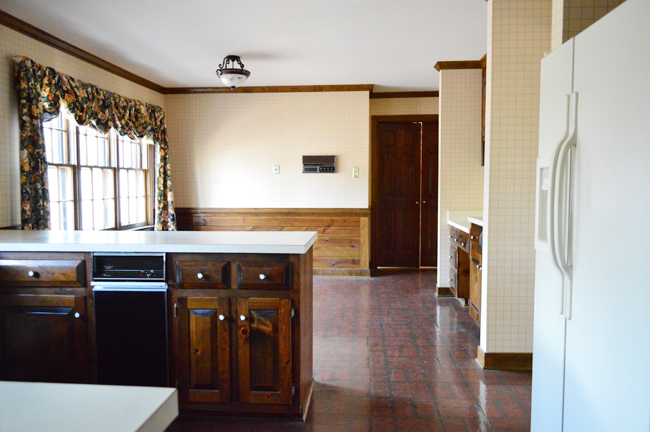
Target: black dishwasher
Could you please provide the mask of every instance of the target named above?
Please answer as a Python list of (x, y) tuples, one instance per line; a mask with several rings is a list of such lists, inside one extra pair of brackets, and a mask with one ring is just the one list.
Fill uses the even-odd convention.
[(97, 379), (99, 384), (147, 386), (157, 386), (164, 387), (169, 386), (168, 365), (167, 304), (167, 285), (165, 279), (165, 253), (94, 253), (92, 257), (92, 278), (96, 339)]

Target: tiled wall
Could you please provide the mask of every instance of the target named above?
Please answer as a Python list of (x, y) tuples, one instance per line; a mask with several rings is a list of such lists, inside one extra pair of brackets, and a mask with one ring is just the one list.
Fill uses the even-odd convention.
[(384, 98), (370, 99), (370, 115), (406, 115), (429, 114), (438, 114), (438, 98), (432, 97), (422, 97), (420, 98)]
[[(312, 93), (262, 93), (240, 94), (166, 95), (165, 105), (168, 121), (174, 192), (177, 207), (240, 208), (368, 208), (369, 156), (369, 92), (316, 92)], [(302, 174), (302, 155), (336, 155), (336, 174)], [(352, 178), (353, 167), (359, 167), (360, 178)], [(280, 165), (280, 175), (272, 174), (272, 165)]]
[(17, 97), (14, 87), (14, 64), (11, 57), (18, 56), (27, 56), (40, 63), (82, 80), (127, 97), (162, 106), (164, 101), (163, 95), (136, 84), (68, 55), (8, 28), (0, 24), (0, 171), (0, 228), (20, 224), (19, 173), (19, 134)]
[(481, 325), (481, 347), (484, 352), (532, 352), (534, 280), (535, 253), (534, 248), (535, 167), (538, 142), (539, 94), (540, 61), (544, 52), (550, 50), (552, 0), (529, 1), (525, 0), (490, 0), (488, 6), (488, 40), (485, 193), (484, 198), (483, 283)]
[(575, 36), (626, 0), (553, 0), (553, 19), (552, 42), (552, 50), (558, 48), (562, 43)]
[(481, 164), (481, 121), (482, 99), (482, 69), (466, 69), (464, 70), (442, 70), (440, 74), (439, 143), (439, 216), (438, 269), (438, 287), (449, 287), (449, 227), (447, 223), (447, 210), (481, 210), (483, 206), (483, 196), (484, 170)]

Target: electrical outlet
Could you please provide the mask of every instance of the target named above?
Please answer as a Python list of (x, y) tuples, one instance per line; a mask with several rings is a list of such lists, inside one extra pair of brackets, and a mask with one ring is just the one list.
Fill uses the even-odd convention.
[(358, 167), (354, 167), (353, 170), (353, 178), (359, 178), (359, 169)]
[(280, 172), (280, 166), (278, 165), (273, 165), (273, 169), (272, 173), (275, 174), (279, 174)]

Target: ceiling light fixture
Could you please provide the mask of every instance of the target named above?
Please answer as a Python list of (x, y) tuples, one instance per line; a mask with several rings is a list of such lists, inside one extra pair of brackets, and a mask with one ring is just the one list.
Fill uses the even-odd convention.
[[(225, 85), (234, 90), (238, 85), (243, 84), (250, 75), (250, 72), (244, 69), (244, 65), (241, 61), (240, 57), (235, 55), (226, 56), (216, 72), (217, 75)], [(240, 69), (234, 68), (235, 62), (239, 64)]]

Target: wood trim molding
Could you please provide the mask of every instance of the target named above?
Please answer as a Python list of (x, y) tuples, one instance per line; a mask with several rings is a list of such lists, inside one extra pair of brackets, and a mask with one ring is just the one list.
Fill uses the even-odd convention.
[(371, 92), (374, 86), (371, 84), (366, 84), (362, 85), (319, 85), (297, 86), (273, 86), (251, 87), (239, 87), (234, 90), (226, 87), (190, 87), (164, 88), (162, 94), (230, 94), (253, 93), (279, 93), (290, 92), (294, 93), (299, 92), (336, 92), (359, 91), (366, 91)]
[(439, 97), (439, 91), (412, 91), (410, 92), (378, 92), (380, 93), (372, 92), (370, 94), (370, 99), (396, 98), (409, 98), (432, 97)]
[(472, 61), (444, 61), (436, 63), (434, 68), (439, 71), (443, 70), (462, 69), (482, 69), (481, 60), (474, 60)]
[(222, 216), (243, 215), (266, 216), (273, 216), (277, 217), (284, 216), (304, 216), (325, 215), (335, 217), (370, 217), (370, 209), (342, 208), (197, 208), (193, 208), (176, 207), (175, 210), (179, 213), (190, 213), (194, 215), (215, 215)]
[(90, 53), (64, 41), (44, 31), (0, 10), (0, 24), (5, 26), (45, 44), (102, 69), (142, 86), (163, 94), (164, 87), (139, 76), (104, 60)]
[(451, 287), (437, 287), (437, 297), (451, 297), (455, 298), (455, 294), (454, 293), (451, 289)]
[(485, 69), (487, 66), (487, 53), (479, 60), (481, 67), (481, 68)]
[(373, 122), (379, 123), (386, 122), (417, 122), (424, 121), (422, 122), (438, 121), (440, 115), (436, 114), (417, 114), (413, 115), (375, 115), (371, 116), (371, 127), (373, 124)]
[(12, 226), (0, 227), (0, 230), (19, 230), (21, 229), (21, 225), (16, 225)]
[(532, 371), (532, 365), (533, 353), (485, 353), (480, 346), (477, 349), (477, 360), (485, 370), (502, 370), (525, 371)]

